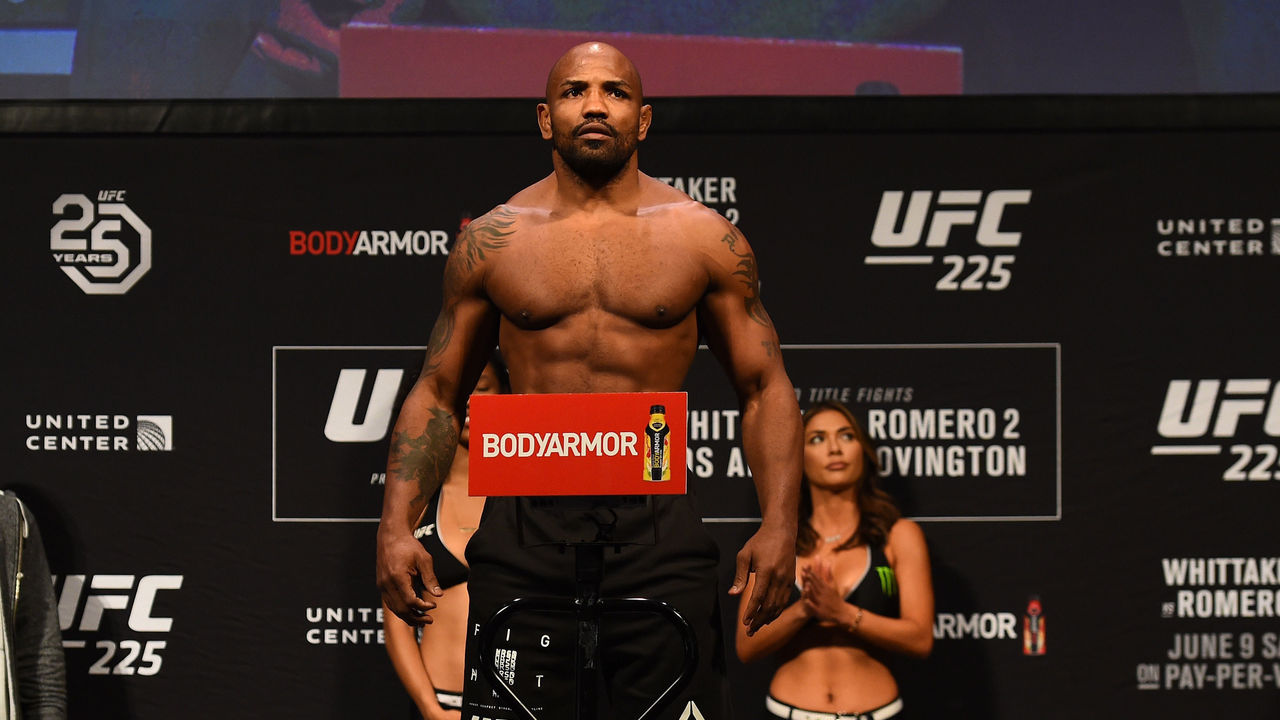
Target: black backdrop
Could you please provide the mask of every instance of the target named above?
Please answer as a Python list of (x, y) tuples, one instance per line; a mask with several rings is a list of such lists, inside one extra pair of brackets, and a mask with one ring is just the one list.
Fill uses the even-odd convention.
[[(655, 130), (641, 148), (641, 169), (672, 181), (737, 222), (759, 255), (765, 301), (779, 329), (802, 406), (829, 396), (851, 403), (879, 441), (890, 488), (926, 530), (934, 563), (938, 616), (933, 657), (899, 668), (908, 704), (930, 717), (1202, 716), (1275, 717), (1280, 708), (1277, 505), (1280, 392), (1274, 313), (1280, 253), (1276, 97), (655, 101)], [(444, 250), (462, 219), (485, 211), (549, 170), (547, 148), (535, 137), (531, 102), (325, 102), (0, 104), (0, 195), (12, 257), (4, 265), (8, 382), (4, 406), (6, 485), (27, 499), (41, 522), (57, 581), (74, 716), (149, 718), (226, 715), (402, 718), (408, 705), (380, 645), (371, 564), (387, 416), (412, 381), (438, 302)], [(735, 400), (712, 359), (700, 357), (689, 380), (693, 489), (722, 551), (722, 585), (757, 512), (739, 450)], [(742, 716), (757, 708), (771, 668), (731, 664)], [(1044, 603), (1046, 654), (1024, 654), (1022, 622), (1032, 597)]]

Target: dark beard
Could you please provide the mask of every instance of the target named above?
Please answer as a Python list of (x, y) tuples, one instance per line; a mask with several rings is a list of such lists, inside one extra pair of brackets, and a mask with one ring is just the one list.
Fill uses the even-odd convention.
[(588, 184), (594, 187), (603, 187), (616, 177), (626, 166), (637, 147), (638, 139), (620, 134), (610, 125), (613, 136), (607, 140), (582, 142), (576, 138), (580, 125), (567, 134), (553, 132), (553, 146), (568, 168)]

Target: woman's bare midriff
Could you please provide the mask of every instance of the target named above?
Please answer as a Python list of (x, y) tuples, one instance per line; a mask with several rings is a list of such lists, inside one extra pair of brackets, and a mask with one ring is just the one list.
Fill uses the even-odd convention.
[(785, 660), (776, 672), (770, 686), (770, 694), (779, 701), (807, 710), (835, 713), (865, 712), (883, 706), (898, 697), (898, 687), (888, 668), (864, 649), (848, 643), (848, 636), (839, 630), (812, 626), (797, 636), (795, 644), (803, 648)]

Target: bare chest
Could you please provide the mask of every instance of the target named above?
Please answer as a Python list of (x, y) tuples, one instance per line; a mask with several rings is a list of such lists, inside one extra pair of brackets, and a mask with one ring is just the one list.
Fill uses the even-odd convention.
[(527, 330), (548, 327), (575, 315), (598, 312), (654, 328), (671, 327), (689, 316), (706, 290), (707, 272), (682, 240), (679, 228), (667, 223), (630, 218), (624, 221), (598, 224), (549, 223), (520, 231), (519, 239), (504, 251), (489, 276), (488, 293), (495, 304), (510, 321)]
[(836, 553), (833, 548), (821, 548), (811, 555), (797, 558), (797, 585), (802, 584), (805, 568), (819, 563), (831, 569), (835, 585), (840, 596), (845, 597), (862, 581), (870, 566), (871, 554), (867, 545)]

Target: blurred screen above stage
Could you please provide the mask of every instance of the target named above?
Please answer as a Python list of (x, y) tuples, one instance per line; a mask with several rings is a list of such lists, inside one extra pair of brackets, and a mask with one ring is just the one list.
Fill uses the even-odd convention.
[[(340, 94), (344, 97), (496, 98), (534, 97), (545, 84), (548, 69), (566, 48), (595, 39), (621, 48), (643, 71), (646, 95), (666, 97), (697, 96), (820, 96), (868, 94), (947, 95), (963, 92), (962, 53), (958, 48), (750, 38), (419, 26), (349, 25), (341, 30)], [(492, 62), (475, 62), (473, 58), (502, 58), (503, 70), (496, 73)]]

